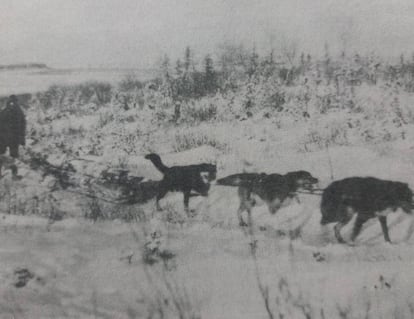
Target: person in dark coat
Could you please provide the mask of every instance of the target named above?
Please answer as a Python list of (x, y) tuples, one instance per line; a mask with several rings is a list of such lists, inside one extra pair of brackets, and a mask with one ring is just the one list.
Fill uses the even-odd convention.
[(16, 95), (11, 95), (8, 100), (6, 106), (0, 113), (0, 154), (4, 154), (9, 147), (10, 156), (14, 158), (18, 158), (19, 145), (25, 146), (26, 121), (25, 116), (22, 110), (19, 105)]

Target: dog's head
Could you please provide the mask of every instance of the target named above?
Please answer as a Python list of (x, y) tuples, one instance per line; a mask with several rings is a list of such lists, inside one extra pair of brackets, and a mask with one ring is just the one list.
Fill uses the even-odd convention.
[(193, 189), (198, 193), (203, 196), (207, 196), (211, 185), (211, 181), (214, 179), (211, 177), (209, 172), (200, 172), (199, 177), (193, 183)]
[(199, 173), (200, 178), (197, 181), (194, 186), (194, 190), (204, 196), (207, 196), (211, 185), (211, 182), (215, 180), (216, 178), (217, 170), (216, 165), (212, 164), (203, 164), (203, 168)]
[(301, 188), (310, 191), (312, 191), (315, 185), (319, 182), (317, 178), (313, 177), (309, 172), (305, 171), (296, 171), (285, 174), (285, 176), (288, 180), (290, 183), (294, 184), (297, 189)]
[(160, 161), (161, 159), (159, 155), (155, 153), (151, 153), (146, 155), (145, 156), (144, 158), (149, 160), (152, 161)]
[(395, 203), (395, 208), (400, 207), (407, 213), (412, 213), (410, 212), (414, 209), (413, 198), (413, 193), (409, 187), (408, 184), (399, 182), (390, 182), (388, 193), (393, 197), (396, 204)]
[(201, 195), (203, 196), (207, 196), (211, 185), (209, 184), (211, 183), (205, 183), (201, 177), (200, 180), (196, 181), (193, 186), (194, 191), (195, 191)]
[(203, 166), (201, 172), (200, 170), (200, 175), (203, 180), (205, 183), (209, 183), (215, 180), (217, 176), (217, 168), (215, 164), (202, 164)]

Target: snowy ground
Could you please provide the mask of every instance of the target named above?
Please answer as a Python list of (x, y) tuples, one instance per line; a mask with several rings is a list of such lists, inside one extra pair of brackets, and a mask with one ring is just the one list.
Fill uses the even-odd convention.
[[(173, 108), (163, 108), (162, 96), (150, 89), (137, 96), (145, 102), (126, 110), (114, 99), (104, 105), (70, 103), (70, 98), (57, 108), (44, 109), (35, 100), (27, 111), (28, 129), (27, 149), (22, 151), (22, 161), (17, 163), (22, 180), (12, 180), (10, 172), (6, 170), (0, 184), (0, 318), (212, 318), (414, 318), (414, 254), (413, 217), (398, 211), (387, 219), (393, 244), (385, 244), (378, 220), (367, 221), (354, 247), (337, 244), (333, 234), (333, 225), (320, 226), (319, 196), (300, 194), (300, 202), (281, 209), (276, 215), (270, 215), (264, 205), (253, 210), (253, 236), (240, 228), (237, 219), (238, 198), (236, 188), (213, 185), (208, 197), (191, 198), (190, 205), (195, 215), (189, 217), (183, 212), (182, 194), (169, 193), (161, 202), (163, 212), (156, 212), (154, 200), (142, 205), (119, 205), (91, 199), (73, 191), (84, 191), (91, 187), (89, 176), (98, 177), (104, 169), (127, 169), (133, 175), (155, 180), (162, 176), (143, 155), (157, 151), (168, 166), (208, 162), (217, 164), (219, 178), (244, 171), (251, 172), (283, 173), (296, 170), (307, 170), (320, 180), (320, 188), (326, 187), (332, 180), (352, 176), (370, 176), (406, 182), (414, 190), (414, 125), (412, 120), (400, 124), (389, 114), (377, 110), (379, 93), (372, 88), (360, 87), (356, 93), (369, 96), (357, 100), (364, 107), (364, 112), (335, 109), (326, 113), (314, 111), (311, 120), (295, 117), (290, 114), (257, 112), (251, 117), (244, 117), (240, 102), (229, 102), (224, 97), (197, 103), (201, 109), (213, 103), (218, 104), (216, 118), (191, 124), (189, 113), (183, 110), (181, 123), (173, 122)], [(48, 155), (48, 161), (54, 165), (71, 164), (76, 170), (74, 181), (81, 189), (52, 190), (57, 180), (53, 176), (45, 176), (28, 166), (29, 150)], [(399, 96), (409, 114), (413, 93)], [(341, 231), (346, 239), (350, 236), (353, 221)]]
[[(82, 198), (63, 193), (60, 198), (70, 213), (61, 221), (53, 221), (29, 213), (25, 216), (3, 214), (0, 218), (0, 282), (0, 318), (268, 318), (272, 315), (276, 318), (412, 318), (414, 314), (414, 250), (410, 227), (413, 219), (399, 211), (389, 218), (391, 245), (384, 243), (379, 223), (375, 219), (366, 224), (354, 247), (336, 244), (331, 225), (320, 227), (319, 196), (301, 195), (301, 202), (282, 209), (273, 217), (263, 206), (254, 210), (254, 238), (249, 237), (238, 227), (236, 212), (238, 204), (236, 189), (213, 185), (208, 198), (191, 198), (190, 206), (195, 209), (195, 217), (188, 218), (183, 212), (181, 194), (170, 194), (161, 203), (165, 212), (154, 212), (154, 202), (127, 208), (138, 214), (145, 212), (145, 221), (127, 223), (118, 220), (93, 222), (83, 218)], [(222, 152), (208, 145), (177, 153), (164, 154), (163, 158), (167, 165), (206, 161), (217, 161), (219, 177), (245, 170), (283, 173), (290, 170), (305, 169), (320, 179), (320, 187), (330, 183), (329, 156), (335, 178), (358, 175), (369, 175), (408, 182), (414, 188), (413, 162), (414, 146), (407, 141), (365, 146), (339, 146), (316, 152), (299, 152), (296, 147), (281, 146), (282, 136), (295, 136), (295, 130), (279, 131), (252, 122), (225, 128), (241, 134), (230, 137), (234, 142), (230, 151)], [(138, 175), (156, 179), (161, 176), (140, 154), (129, 158), (127, 165)], [(42, 185), (40, 176), (22, 166), (23, 181), (11, 182), (7, 173), (3, 180), (26, 188), (26, 194), (36, 191), (30, 183)], [(89, 156), (90, 161), (76, 167), (92, 174), (110, 162), (111, 157), (96, 158)], [(18, 276), (13, 272), (23, 268), (32, 273), (25, 286), (17, 289)], [(170, 254), (168, 259), (149, 252), (150, 248)], [(251, 243), (257, 239), (256, 260), (251, 253)], [(290, 231), (299, 229), (300, 237), (292, 236)], [(350, 225), (342, 231), (349, 237)], [(263, 300), (269, 301), (268, 312)], [(148, 261), (147, 256), (154, 258), (154, 263)]]

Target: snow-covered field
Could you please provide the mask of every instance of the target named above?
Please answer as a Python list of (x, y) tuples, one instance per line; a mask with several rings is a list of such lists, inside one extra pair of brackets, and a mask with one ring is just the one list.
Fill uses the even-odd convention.
[[(270, 215), (264, 205), (253, 209), (253, 236), (238, 227), (237, 214), (238, 200), (236, 188), (213, 185), (207, 198), (192, 198), (190, 204), (195, 216), (188, 217), (184, 214), (181, 194), (168, 194), (161, 202), (163, 212), (156, 212), (154, 201), (129, 206), (106, 203), (64, 190), (50, 191), (54, 179), (28, 167), (26, 150), (18, 163), (21, 180), (13, 181), (7, 170), (1, 181), (0, 224), (0, 318), (321, 318), (414, 318), (414, 242), (412, 217), (398, 211), (389, 217), (391, 244), (385, 244), (378, 220), (367, 221), (355, 247), (338, 244), (333, 235), (333, 225), (320, 226), (319, 196), (300, 194), (300, 202), (281, 209), (276, 215)], [(67, 162), (74, 166), (78, 184), (87, 185), (82, 176), (97, 176), (107, 167), (128, 169), (134, 175), (156, 180), (161, 175), (143, 156), (149, 152), (159, 152), (167, 165), (207, 162), (217, 163), (219, 177), (244, 171), (282, 173), (303, 168), (319, 178), (321, 189), (333, 180), (349, 176), (371, 176), (407, 182), (414, 190), (414, 126), (408, 122), (404, 127), (404, 138), (361, 141), (358, 129), (348, 130), (344, 139), (320, 148), (320, 142), (342, 123), (355, 123), (362, 119), (344, 112), (325, 114), (308, 121), (296, 122), (259, 114), (246, 118), (189, 123), (157, 123), (158, 111), (145, 106), (122, 110), (115, 102), (99, 108), (89, 105), (65, 111), (32, 107), (27, 111), (29, 126), (28, 149), (48, 155), (49, 162), (58, 165)], [(346, 239), (350, 234), (352, 222), (342, 230)], [(92, 211), (106, 218), (84, 218)], [(412, 96), (407, 94), (400, 100), (408, 105)], [(168, 109), (163, 112), (172, 117), (173, 110)], [(133, 216), (127, 223), (121, 216)], [(400, 134), (400, 127), (390, 133)], [(143, 95), (148, 101), (155, 97)]]
[[(398, 212), (389, 219), (390, 233), (395, 245), (384, 244), (378, 221), (369, 222), (358, 239), (356, 248), (336, 244), (330, 225), (323, 229), (319, 224), (319, 196), (301, 195), (301, 204), (294, 204), (280, 210), (275, 216), (271, 216), (263, 206), (254, 210), (255, 234), (258, 248), (256, 265), (250, 253), (251, 238), (247, 237), (237, 225), (236, 211), (238, 203), (235, 189), (214, 185), (208, 198), (192, 200), (191, 205), (196, 211), (196, 217), (187, 218), (182, 211), (181, 195), (170, 195), (161, 203), (179, 216), (184, 222), (170, 224), (164, 217), (165, 212), (154, 212), (153, 201), (142, 207), (131, 207), (138, 212), (142, 209), (154, 215), (145, 222), (129, 223), (118, 221), (99, 221), (95, 223), (75, 216), (52, 223), (47, 219), (35, 216), (1, 215), (0, 277), (2, 282), (0, 309), (4, 317), (59, 318), (146, 318), (160, 309), (172, 317), (179, 317), (180, 311), (193, 318), (266, 318), (267, 314), (257, 285), (256, 266), (261, 280), (269, 291), (269, 302), (273, 314), (283, 314), (287, 318), (320, 318), (342, 318), (340, 313), (346, 313), (348, 318), (373, 317), (392, 318), (411, 318), (413, 302), (414, 262), (413, 239), (410, 233), (411, 217)], [(404, 154), (394, 149), (384, 156), (375, 151), (356, 147), (339, 147), (330, 150), (336, 177), (355, 175), (372, 175), (398, 179), (413, 183), (412, 175), (403, 173), (412, 169), (413, 151), (408, 148)], [(278, 154), (254, 163), (260, 170), (280, 172), (304, 167), (320, 178), (322, 186), (329, 183), (329, 173), (326, 169), (326, 152)], [(174, 253), (171, 265), (149, 265), (143, 262), (144, 245), (152, 242), (159, 250)], [(35, 275), (24, 288), (18, 289), (13, 285), (17, 280), (13, 272), (18, 268), (27, 268)], [(203, 147), (181, 157), (191, 162), (192, 158), (212, 158), (217, 155)], [(231, 156), (220, 166), (219, 175), (238, 171)], [(142, 161), (138, 175), (156, 176), (156, 172)], [(164, 157), (167, 162), (186, 162), (178, 155)], [(299, 228), (301, 232), (300, 238), (290, 238), (289, 231)], [(171, 304), (176, 297), (183, 308)], [(164, 297), (166, 304), (157, 304)], [(157, 234), (155, 239), (151, 237), (152, 232)], [(357, 160), (359, 165), (349, 165)], [(343, 233), (349, 234), (350, 226)]]

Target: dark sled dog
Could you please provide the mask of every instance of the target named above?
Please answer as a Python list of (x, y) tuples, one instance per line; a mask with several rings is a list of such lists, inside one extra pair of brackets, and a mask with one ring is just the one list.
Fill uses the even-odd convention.
[(240, 226), (247, 226), (242, 217), (242, 212), (247, 211), (249, 220), (251, 219), (251, 212), (252, 208), (261, 201), (267, 204), (270, 213), (275, 214), (279, 208), (287, 204), (290, 199), (297, 198), (297, 190), (302, 189), (312, 191), (314, 184), (318, 183), (318, 179), (314, 177), (307, 171), (290, 172), (284, 175), (276, 174), (254, 173), (244, 173), (231, 175), (217, 180), (217, 185), (232, 186), (237, 186), (240, 203), (238, 211), (239, 222)]
[(371, 177), (352, 177), (333, 182), (325, 189), (322, 195), (321, 208), (322, 217), (321, 222), (322, 225), (335, 222), (338, 223), (334, 226), (335, 236), (340, 243), (345, 243), (340, 231), (352, 218), (355, 213), (357, 215), (351, 236), (352, 243), (360, 232), (363, 225), (368, 219), (378, 217), (383, 233), (385, 241), (390, 242), (388, 231), (386, 216), (389, 212), (394, 212), (400, 207), (405, 213), (411, 213), (413, 206), (412, 200), (413, 194), (411, 190), (407, 184), (399, 182), (379, 179)]
[[(176, 166), (168, 167), (163, 164), (159, 155), (154, 153), (152, 153), (145, 156), (145, 158), (151, 161), (154, 165), (164, 176), (160, 182), (158, 188), (158, 192), (156, 198), (157, 209), (160, 210), (159, 200), (163, 198), (168, 192), (173, 191), (182, 192), (184, 196), (184, 206), (187, 213), (189, 209), (189, 201), (190, 197), (199, 195), (207, 197), (210, 186), (210, 182), (216, 179), (217, 170), (216, 165), (204, 163), (196, 165)], [(192, 193), (193, 190), (196, 194)]]

